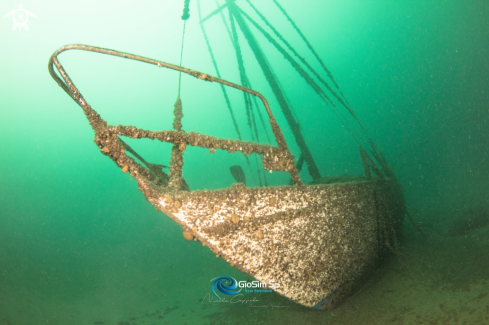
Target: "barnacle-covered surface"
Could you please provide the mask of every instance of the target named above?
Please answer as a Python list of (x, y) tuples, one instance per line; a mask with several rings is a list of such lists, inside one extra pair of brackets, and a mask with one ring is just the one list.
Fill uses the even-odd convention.
[(380, 251), (378, 233), (379, 226), (375, 196), (376, 185), (371, 183), (341, 184), (320, 186), (284, 187), (261, 189), (249, 189), (241, 187), (235, 187), (228, 190), (183, 194), (170, 197), (164, 195), (158, 196), (158, 202), (165, 213), (183, 224), (185, 229), (232, 265), (265, 283), (273, 280), (281, 286), (276, 291), (297, 302), (307, 306), (313, 306), (352, 277), (356, 271), (377, 257)]
[[(150, 203), (182, 226), (184, 239), (199, 241), (235, 267), (265, 283), (273, 281), (279, 285), (277, 292), (300, 304), (321, 309), (333, 307), (350, 295), (355, 288), (375, 266), (385, 247), (395, 248), (395, 230), (400, 228), (404, 212), (403, 199), (397, 181), (389, 178), (350, 179), (346, 182), (322, 181), (314, 185), (303, 185), (283, 135), (264, 97), (257, 92), (199, 72), (134, 55), (111, 50), (81, 45), (71, 45), (58, 50), (51, 58), (49, 67), (51, 75), (82, 109), (95, 132), (95, 142), (102, 153), (114, 161), (123, 171), (136, 179), (139, 188)], [(182, 130), (177, 118), (174, 131), (152, 131), (130, 126), (110, 126), (85, 100), (57, 59), (58, 54), (69, 49), (76, 49), (108, 54), (170, 68), (210, 81), (228, 85), (260, 97), (268, 114), (277, 147), (236, 140), (223, 139)], [(234, 152), (239, 151), (246, 155), (253, 153), (262, 155), (264, 169), (289, 172), (295, 186), (253, 188), (237, 185), (222, 190), (189, 192), (182, 175), (183, 158), (182, 153), (188, 145), (207, 148), (212, 152), (218, 149)], [(166, 175), (157, 164), (147, 162), (125, 143), (120, 136), (150, 139), (173, 143), (170, 176)], [(177, 100), (175, 116), (181, 115), (181, 104)], [(62, 78), (53, 70), (54, 65)]]
[(116, 134), (95, 138), (103, 154), (110, 156), (124, 171), (137, 179), (139, 188), (151, 204), (183, 227), (185, 239), (199, 241), (232, 265), (260, 281), (268, 283), (272, 280), (280, 285), (277, 292), (302, 305), (319, 308), (332, 308), (349, 296), (363, 279), (374, 269), (392, 235), (392, 229), (398, 229), (402, 222), (404, 213), (401, 193), (395, 180), (379, 179), (369, 181), (365, 178), (352, 178), (343, 183), (326, 180), (324, 184), (259, 188), (248, 188), (239, 183), (227, 189), (208, 191), (177, 191), (157, 180), (151, 172), (125, 153)]
[(182, 226), (185, 238), (199, 241), (236, 268), (265, 283), (272, 280), (281, 285), (277, 292), (300, 304), (312, 307), (323, 301), (324, 305), (317, 308), (329, 308), (334, 307), (329, 299), (335, 298), (335, 304), (344, 300), (358, 283), (351, 283), (352, 279), (361, 278), (363, 272), (370, 272), (384, 250), (385, 235), (390, 231), (389, 217), (401, 218), (403, 214), (400, 198), (394, 191), (393, 181), (386, 180), (307, 186), (287, 186), (263, 188), (247, 188), (242, 185), (236, 185), (224, 190), (188, 192), (184, 191), (169, 192), (136, 175), (141, 190), (153, 205)]

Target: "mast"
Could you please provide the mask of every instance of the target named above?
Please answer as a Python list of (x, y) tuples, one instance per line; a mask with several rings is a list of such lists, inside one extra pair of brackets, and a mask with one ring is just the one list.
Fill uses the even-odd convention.
[(309, 173), (313, 179), (317, 179), (321, 178), (319, 170), (301, 132), (299, 123), (295, 119), (282, 91), (281, 90), (277, 81), (274, 76), (262, 49), (248, 27), (239, 10), (233, 0), (226, 0), (228, 9), (232, 17), (234, 17), (246, 39), (260, 66), (282, 110), (300, 149), (303, 158), (308, 168)]

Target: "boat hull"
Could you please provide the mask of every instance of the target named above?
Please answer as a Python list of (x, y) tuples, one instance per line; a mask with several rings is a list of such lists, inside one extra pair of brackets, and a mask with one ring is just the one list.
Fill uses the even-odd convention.
[[(151, 204), (183, 227), (185, 239), (199, 241), (235, 267), (264, 283), (276, 282), (275, 291), (297, 303), (317, 309), (333, 308), (349, 296), (375, 268), (387, 248), (396, 251), (396, 232), (400, 229), (405, 211), (404, 203), (398, 182), (392, 178), (384, 159), (376, 153), (376, 161), (384, 166), (379, 169), (360, 146), (361, 156), (367, 177), (309, 185), (303, 185), (292, 154), (265, 98), (258, 92), (204, 73), (144, 57), (104, 48), (76, 44), (62, 47), (51, 56), (48, 67), (51, 75), (58, 84), (82, 109), (95, 133), (94, 141), (102, 153), (137, 180), (139, 188)], [(267, 114), (272, 132), (275, 137), (276, 146), (219, 138), (181, 130), (182, 107), (179, 97), (174, 106), (174, 130), (152, 131), (129, 126), (111, 126), (89, 105), (58, 60), (58, 55), (69, 50), (83, 50), (133, 60), (186, 73), (204, 81), (220, 83), (260, 98)], [(189, 192), (182, 174), (183, 153), (188, 146), (205, 148), (214, 153), (217, 148), (231, 153), (256, 154), (261, 155), (264, 170), (288, 172), (295, 186), (249, 188), (239, 184), (223, 190)], [(122, 137), (157, 140), (173, 144), (171, 154), (169, 176), (161, 170), (165, 166), (148, 162), (123, 141)], [(378, 177), (372, 179), (371, 168)]]
[(158, 187), (147, 181), (140, 182), (140, 187), (148, 200), (159, 210), (182, 226), (188, 238), (199, 241), (232, 265), (263, 283), (276, 283), (280, 285), (275, 291), (295, 302), (315, 309), (330, 309), (335, 307), (355, 292), (375, 269), (390, 243), (395, 246), (395, 229), (399, 229), (403, 219), (404, 211), (402, 196), (396, 180), (380, 179), (375, 181), (367, 181), (318, 185), (247, 188), (242, 185), (236, 185), (224, 190), (167, 193), (159, 191)]

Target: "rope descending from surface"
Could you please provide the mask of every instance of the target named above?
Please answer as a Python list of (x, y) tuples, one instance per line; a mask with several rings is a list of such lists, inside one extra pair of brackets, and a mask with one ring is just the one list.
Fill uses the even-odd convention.
[[(186, 143), (173, 143), (171, 151), (171, 157), (169, 181), (169, 187), (175, 190), (181, 190), (184, 183), (182, 174), (183, 160), (183, 153), (186, 147)], [(182, 71), (179, 72), (178, 87), (178, 92), (176, 101), (174, 105), (174, 116), (173, 127), (175, 131), (182, 131), (182, 124), (181, 119), (183, 118), (182, 103), (180, 96), (181, 90), (181, 81)], [(181, 17), (184, 22), (182, 34), (180, 61), (180, 66), (182, 66), (186, 22), (190, 16), (189, 11), (189, 4), (190, 0), (184, 0), (184, 5), (183, 14)]]
[[(182, 17), (181, 17), (184, 22), (182, 36), (181, 48), (180, 59), (180, 64), (178, 65), (182, 66), (182, 62), (184, 45), (184, 39), (185, 35), (186, 23), (189, 17), (190, 17), (189, 10), (189, 1), (191, 0), (184, 0), (184, 8)], [(178, 98), (180, 98), (181, 78), (181, 72), (179, 73), (178, 90)]]
[(184, 0), (184, 6), (183, 13), (181, 17), (182, 20), (187, 21), (190, 16), (189, 11), (189, 4), (190, 0)]

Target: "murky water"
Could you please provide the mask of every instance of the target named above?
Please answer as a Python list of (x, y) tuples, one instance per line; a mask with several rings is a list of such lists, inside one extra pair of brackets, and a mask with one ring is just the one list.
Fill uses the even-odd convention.
[[(484, 1), (415, 2), (409, 1), (280, 1), (283, 6), (326, 64), (354, 112), (401, 182), (409, 211), (427, 236), (423, 238), (406, 218), (399, 241), (400, 256), (391, 256), (359, 291), (339, 308), (331, 311), (312, 311), (274, 293), (246, 293), (238, 302), (212, 301), (211, 279), (225, 275), (240, 280), (252, 280), (198, 243), (183, 240), (182, 228), (147, 203), (129, 174), (124, 174), (93, 144), (93, 132), (81, 110), (52, 79), (46, 66), (52, 53), (65, 44), (78, 43), (111, 48), (176, 64), (180, 62), (183, 2), (166, 1), (138, 3), (104, 2), (63, 3), (52, 1), (37, 3), (2, 2), (0, 86), (0, 324), (410, 324), (489, 324), (489, 181), (488, 133), (489, 85), (489, 5)], [(89, 103), (111, 124), (133, 125), (152, 130), (171, 129), (178, 88), (178, 73), (118, 58), (74, 51), (60, 54), (60, 60)], [(286, 96), (322, 177), (364, 174), (357, 143), (346, 126), (263, 36), (252, 28)], [(183, 129), (237, 140), (238, 136), (219, 85), (183, 75), (181, 86)], [(259, 158), (218, 151), (213, 155), (203, 148), (187, 148), (183, 175), (191, 190), (224, 188), (236, 181), (228, 167), (241, 165), (249, 187), (265, 181)], [(229, 37), (232, 27), (225, 8), (226, 29), (219, 12), (204, 23), (222, 78), (241, 84), (235, 52)], [(197, 0), (191, 0), (182, 60), (184, 66), (216, 75), (199, 22)], [(237, 34), (251, 87), (265, 94), (294, 156), (300, 157), (299, 147), (240, 29)], [(274, 144), (269, 126), (262, 124), (257, 108), (249, 116), (240, 91), (227, 91), (243, 140)], [(294, 29), (271, 1), (252, 2), (302, 55), (327, 77)], [(168, 166), (171, 146), (146, 140), (127, 140), (146, 160)], [(286, 173), (267, 173), (268, 185), (288, 184), (290, 179)], [(217, 9), (214, 1), (201, 1), (202, 17)], [(246, 0), (235, 3), (263, 25)], [(305, 183), (312, 180), (305, 166), (299, 174)]]

